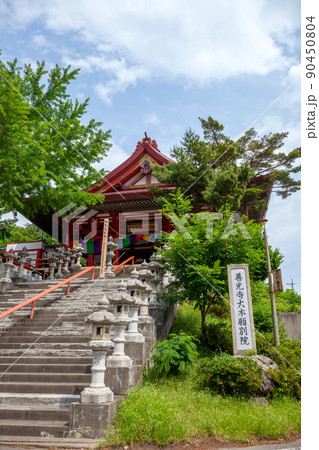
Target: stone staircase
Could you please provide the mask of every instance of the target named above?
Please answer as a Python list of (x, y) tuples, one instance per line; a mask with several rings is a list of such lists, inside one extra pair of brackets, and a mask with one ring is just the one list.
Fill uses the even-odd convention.
[[(100, 281), (78, 278), (69, 296), (65, 297), (66, 285), (36, 302), (35, 315), (33, 319), (29, 320), (30, 306), (16, 312), (2, 327), (0, 339), (0, 443), (11, 442), (13, 437), (18, 442), (20, 436), (25, 443), (27, 437), (37, 437), (37, 439), (60, 438), (68, 435), (69, 409), (72, 402), (79, 401), (81, 391), (90, 384), (91, 376), (92, 353), (88, 346), (92, 327), (84, 322), (84, 317), (96, 310), (97, 301), (93, 300), (101, 295), (101, 288), (96, 288)], [(35, 283), (29, 286), (16, 288), (2, 296), (0, 300), (0, 307), (3, 311), (49, 287), (53, 283)]]
[[(34, 319), (29, 320), (31, 305), (0, 321), (0, 444), (14, 444), (43, 445), (67, 448), (95, 448), (98, 441), (80, 427), (80, 433), (72, 434), (72, 408), (79, 403), (81, 392), (91, 383), (92, 352), (88, 345), (92, 330), (91, 325), (84, 322), (84, 318), (98, 310), (98, 301), (117, 288), (108, 286), (107, 280), (98, 279), (99, 268), (95, 269), (95, 279), (91, 280), (91, 273), (72, 281), (70, 295), (66, 296), (67, 285), (56, 290), (36, 302)], [(55, 284), (54, 282), (40, 282), (17, 287), (0, 296), (0, 313)], [(134, 267), (128, 266), (123, 274), (121, 270), (116, 271), (117, 279), (128, 278)], [(171, 323), (175, 314), (169, 307), (166, 312), (165, 322)], [(154, 337), (145, 341), (146, 354), (150, 351)], [(132, 358), (134, 359), (135, 347), (129, 347), (133, 352)]]

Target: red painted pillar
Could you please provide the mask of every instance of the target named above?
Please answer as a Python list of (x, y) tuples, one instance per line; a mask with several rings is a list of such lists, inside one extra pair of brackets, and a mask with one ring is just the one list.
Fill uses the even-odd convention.
[(94, 264), (94, 254), (89, 254), (88, 257), (88, 267), (91, 266), (95, 265)]

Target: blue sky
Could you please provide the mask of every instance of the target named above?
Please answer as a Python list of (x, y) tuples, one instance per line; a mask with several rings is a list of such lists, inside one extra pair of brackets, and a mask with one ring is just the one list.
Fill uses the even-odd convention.
[[(225, 126), (225, 134), (236, 139), (253, 125), (260, 135), (271, 132), (290, 131), (283, 150), (287, 152), (300, 145), (300, 2), (296, 0), (226, 0), (222, 2), (214, 0), (128, 1), (74, 1), (0, 0), (0, 21), (2, 58), (7, 61), (17, 57), (20, 64), (45, 60), (49, 68), (56, 64), (82, 68), (80, 74), (70, 87), (71, 95), (82, 100), (91, 97), (86, 120), (93, 118), (103, 122), (105, 129), (111, 129), (113, 148), (101, 165), (111, 171), (133, 152), (137, 142), (143, 138), (145, 130), (151, 138), (156, 140), (162, 152), (168, 154), (173, 145), (178, 144), (185, 130), (190, 127), (201, 134), (198, 117), (206, 118), (210, 115)], [(279, 248), (286, 258), (282, 266), (285, 285), (293, 279), (296, 288), (300, 293), (300, 193), (296, 193), (285, 200), (273, 195), (270, 203), (267, 226), (270, 245)]]

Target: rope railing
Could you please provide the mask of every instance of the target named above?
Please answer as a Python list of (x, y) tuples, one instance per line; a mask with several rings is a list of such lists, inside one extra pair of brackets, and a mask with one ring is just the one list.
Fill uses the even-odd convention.
[(37, 295), (32, 297), (4, 312), (0, 314), (0, 319), (1, 319), (15, 312), (32, 303), (30, 319), (33, 319), (35, 304), (36, 300), (43, 297), (48, 294), (61, 287), (68, 284), (67, 292), (66, 295), (68, 296), (70, 292), (70, 287), (71, 283), (74, 279), (78, 278), (91, 271), (92, 273), (91, 279), (94, 280), (94, 272), (95, 266), (87, 268), (76, 274), (64, 280), (49, 288)]

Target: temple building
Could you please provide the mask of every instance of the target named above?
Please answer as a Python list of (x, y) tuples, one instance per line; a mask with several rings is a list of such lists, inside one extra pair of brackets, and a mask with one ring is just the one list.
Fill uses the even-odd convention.
[(159, 204), (154, 194), (147, 188), (150, 186), (173, 191), (176, 186), (161, 183), (152, 175), (151, 164), (165, 165), (174, 161), (159, 150), (156, 141), (148, 137), (145, 132), (146, 137), (137, 143), (135, 150), (129, 158), (112, 171), (104, 178), (87, 189), (88, 193), (104, 195), (104, 201), (86, 209), (75, 215), (68, 214), (68, 229), (67, 236), (63, 235), (63, 220), (57, 213), (45, 214), (40, 211), (30, 220), (42, 230), (55, 237), (54, 227), (58, 228), (59, 241), (71, 248), (76, 241), (81, 243), (88, 258), (88, 265), (100, 265), (100, 258), (104, 219), (109, 218), (109, 238), (113, 239), (117, 245), (115, 253), (114, 263), (118, 264), (131, 256), (135, 256), (135, 263), (149, 258), (153, 252), (153, 247), (160, 241), (162, 230), (171, 232), (172, 228), (170, 223), (159, 211)]
[[(84, 253), (87, 257), (88, 265), (100, 265), (104, 219), (109, 219), (109, 236), (117, 245), (115, 253), (114, 264), (118, 264), (134, 255), (136, 263), (148, 260), (154, 250), (154, 245), (159, 245), (162, 231), (171, 232), (173, 228), (170, 222), (159, 211), (160, 206), (156, 196), (150, 191), (149, 186), (167, 190), (175, 191), (175, 185), (160, 183), (152, 173), (151, 164), (166, 165), (175, 161), (159, 151), (156, 141), (148, 137), (145, 132), (145, 138), (138, 142), (134, 151), (131, 156), (102, 179), (90, 187), (86, 191), (93, 194), (100, 194), (104, 196), (104, 201), (93, 206), (74, 211), (68, 211), (67, 206), (64, 212), (70, 212), (65, 219), (65, 215), (53, 212), (51, 214), (39, 212), (31, 219), (33, 223), (68, 247), (72, 247), (80, 242), (84, 248)], [(204, 204), (199, 206), (202, 211), (211, 210), (210, 206)], [(256, 183), (261, 183), (265, 180), (255, 180)], [(268, 204), (271, 191), (266, 200)], [(73, 205), (73, 209), (77, 207)]]

